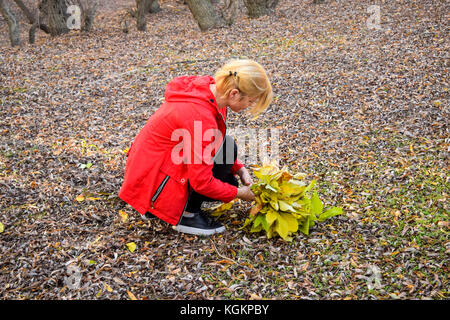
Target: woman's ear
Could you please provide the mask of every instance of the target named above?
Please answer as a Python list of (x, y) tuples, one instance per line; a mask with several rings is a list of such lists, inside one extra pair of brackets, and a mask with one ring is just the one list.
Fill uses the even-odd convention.
[(234, 99), (239, 98), (240, 92), (238, 89), (232, 89), (229, 93), (229, 97), (230, 99)]

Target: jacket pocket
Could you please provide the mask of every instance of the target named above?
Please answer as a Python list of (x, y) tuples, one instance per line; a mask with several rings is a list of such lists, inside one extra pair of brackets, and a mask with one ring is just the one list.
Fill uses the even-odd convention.
[(162, 192), (164, 189), (170, 177), (169, 175), (166, 175), (156, 190), (154, 194), (151, 199), (151, 207), (155, 207), (153, 205), (159, 197)]
[(177, 224), (182, 214), (188, 198), (188, 185), (187, 178), (180, 175), (175, 177), (164, 169), (160, 167), (159, 174), (159, 178), (157, 184), (158, 186), (154, 192), (150, 201), (150, 209), (149, 211), (161, 218), (163, 220), (173, 225)]

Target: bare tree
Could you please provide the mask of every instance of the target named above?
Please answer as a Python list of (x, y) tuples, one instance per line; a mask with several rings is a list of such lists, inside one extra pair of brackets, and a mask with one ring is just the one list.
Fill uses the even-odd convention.
[(78, 0), (77, 2), (80, 7), (82, 16), (81, 15), (82, 21), (82, 30), (87, 32), (91, 31), (98, 6), (98, 0), (91, 1), (87, 0)]
[(41, 0), (39, 4), (39, 8), (41, 16), (47, 18), (50, 32), (53, 36), (68, 32), (70, 29), (67, 25), (67, 21), (71, 14), (66, 11), (72, 5), (76, 5), (80, 10), (80, 19), (81, 29), (84, 31), (91, 31), (98, 6), (98, 0)]
[(47, 33), (50, 33), (48, 26), (43, 23), (41, 19), (43, 17), (40, 17), (33, 12), (26, 6), (22, 0), (14, 0), (14, 1), (17, 5), (23, 12), (31, 25), (37, 24), (38, 27), (42, 30)]
[[(85, 31), (90, 31), (92, 27), (95, 16), (98, 6), (98, 0), (41, 0), (38, 5), (38, 9), (30, 10), (22, 0), (13, 0), (25, 15), (29, 23), (32, 25), (29, 31), (29, 41), (31, 44), (35, 42), (35, 33), (38, 28), (54, 36), (68, 32), (67, 19), (70, 15), (67, 11), (69, 5), (74, 4), (79, 7), (81, 14), (80, 18), (83, 23), (81, 29)], [(13, 46), (20, 43), (20, 38), (19, 25), (17, 20), (6, 4), (6, 0), (0, 0), (0, 7), (1, 13), (9, 25), (11, 42)], [(43, 21), (47, 18), (48, 25)]]
[(0, 12), (5, 19), (8, 25), (9, 30), (9, 34), (11, 45), (11, 46), (15, 46), (20, 45), (20, 31), (18, 22), (13, 13), (12, 13), (7, 5), (5, 0), (0, 0)]
[(136, 0), (136, 17), (137, 29), (140, 31), (146, 31), (146, 14), (149, 10), (150, 4), (150, 0)]
[(67, 13), (67, 5), (65, 0), (43, 0), (40, 5), (40, 9), (43, 13), (47, 15), (49, 29), (52, 36), (57, 36), (69, 32), (69, 29), (67, 25), (67, 19), (69, 16)]
[(154, 13), (158, 12), (162, 10), (159, 4), (158, 0), (150, 0), (149, 11), (150, 13)]
[(201, 31), (205, 31), (213, 28), (226, 26), (226, 21), (222, 15), (216, 13), (210, 0), (185, 0), (194, 18), (197, 22), (199, 26)]
[(278, 2), (278, 0), (243, 0), (244, 3), (248, 11), (248, 13), (249, 17), (253, 18), (257, 18), (266, 15), (270, 14), (271, 11), (277, 6)]

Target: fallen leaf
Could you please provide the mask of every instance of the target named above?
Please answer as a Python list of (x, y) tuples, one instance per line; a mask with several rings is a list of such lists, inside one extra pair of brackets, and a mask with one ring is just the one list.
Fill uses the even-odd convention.
[(133, 253), (136, 249), (137, 246), (136, 245), (134, 242), (130, 242), (126, 244), (127, 247), (129, 251)]
[(230, 260), (226, 259), (222, 259), (224, 260), (220, 260), (215, 263), (219, 264), (234, 264), (234, 262)]
[(119, 214), (121, 218), (121, 220), (122, 222), (126, 222), (128, 219), (128, 214), (122, 210), (119, 210)]
[(127, 293), (130, 299), (133, 300), (138, 300), (133, 293), (128, 290), (127, 289)]
[(105, 283), (105, 288), (108, 292), (112, 292), (113, 290), (109, 285)]
[(262, 300), (262, 297), (256, 294), (252, 293), (251, 295), (250, 293), (250, 297), (249, 300)]
[(113, 279), (117, 284), (121, 285), (125, 285), (125, 281), (124, 283), (120, 278), (116, 277), (113, 278)]

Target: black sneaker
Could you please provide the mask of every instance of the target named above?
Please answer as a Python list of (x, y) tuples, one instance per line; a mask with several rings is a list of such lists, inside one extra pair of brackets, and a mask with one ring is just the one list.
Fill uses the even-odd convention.
[(177, 226), (174, 227), (174, 230), (185, 233), (197, 235), (204, 235), (206, 236), (225, 231), (225, 227), (221, 223), (214, 220), (204, 211), (200, 209), (200, 212), (196, 212), (193, 217), (187, 217), (183, 216)]
[(148, 211), (143, 215), (140, 216), (145, 220), (151, 220), (156, 218), (156, 216), (155, 216), (149, 212)]

